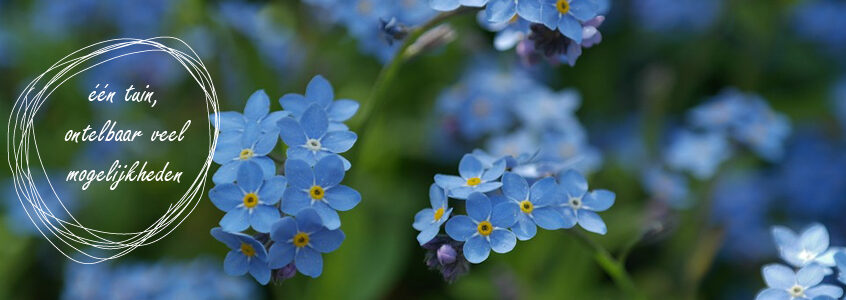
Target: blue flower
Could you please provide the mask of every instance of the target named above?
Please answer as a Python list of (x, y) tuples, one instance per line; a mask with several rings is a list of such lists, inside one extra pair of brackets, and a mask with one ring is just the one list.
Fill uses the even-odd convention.
[(514, 233), (507, 229), (515, 224), (519, 210), (516, 204), (509, 202), (503, 202), (492, 207), (490, 199), (482, 193), (475, 192), (469, 195), (466, 202), (466, 208), (468, 215), (456, 215), (448, 221), (445, 228), (448, 235), (455, 240), (464, 242), (463, 253), (467, 260), (472, 263), (480, 263), (487, 259), (491, 250), (498, 253), (508, 253), (516, 246), (516, 237)]
[(720, 0), (705, 1), (697, 0), (636, 0), (632, 2), (633, 15), (637, 20), (637, 24), (648, 30), (656, 32), (700, 32), (706, 30), (716, 21), (722, 7), (726, 1)]
[(827, 229), (822, 224), (813, 224), (807, 228), (798, 236), (791, 230), (782, 226), (773, 226), (772, 233), (781, 257), (790, 264), (796, 267), (802, 267), (814, 263), (822, 266), (831, 267), (835, 266), (834, 255), (844, 249), (841, 248), (833, 248), (829, 249), (829, 235)]
[(338, 184), (343, 180), (344, 174), (343, 163), (337, 154), (321, 158), (313, 167), (304, 161), (296, 159), (288, 159), (285, 164), (285, 172), (290, 186), (284, 192), (281, 209), (285, 214), (295, 215), (305, 208), (313, 208), (320, 217), (324, 225), (331, 230), (338, 229), (341, 223), (337, 211), (346, 211), (355, 207), (361, 200), (361, 195), (352, 188)]
[(228, 246), (232, 250), (226, 254), (224, 262), (224, 271), (228, 274), (234, 276), (245, 275), (248, 271), (260, 284), (267, 284), (270, 279), (270, 275), (271, 271), (267, 263), (267, 254), (266, 250), (262, 244), (251, 236), (240, 233), (233, 233), (227, 232), (220, 228), (212, 228), (211, 235)]
[(429, 0), (429, 4), (432, 9), (440, 11), (449, 11), (457, 9), (461, 6), (476, 7), (481, 7), (485, 5), (490, 0)]
[(756, 300), (786, 300), (813, 299), (820, 296), (826, 296), (834, 298), (840, 298), (844, 291), (839, 287), (827, 284), (820, 284), (825, 276), (825, 268), (815, 264), (808, 265), (795, 272), (789, 267), (779, 264), (773, 264), (762, 267), (763, 278), (769, 287), (762, 291), (756, 296)]
[(834, 257), (835, 262), (838, 270), (838, 280), (842, 283), (846, 283), (846, 252), (841, 251), (837, 253), (836, 253)]
[[(316, 104), (312, 104), (303, 113), (299, 120), (292, 118), (282, 118), (278, 123), (280, 130), (279, 135), (288, 147), (287, 152), (288, 159), (298, 159), (313, 165), (322, 158), (345, 152), (353, 146), (357, 138), (355, 133), (345, 129), (333, 131), (329, 131), (329, 124), (326, 112), (322, 107)], [(351, 165), (347, 160), (341, 157), (344, 169), (348, 170)]]
[(226, 214), (220, 221), (220, 226), (225, 230), (231, 232), (242, 231), (250, 227), (259, 232), (266, 233), (271, 229), (272, 224), (280, 218), (279, 210), (275, 205), (279, 202), (284, 192), (287, 182), (284, 176), (275, 176), (265, 179), (261, 169), (256, 163), (243, 163), (238, 170), (237, 183), (227, 183), (218, 185), (209, 191), (209, 196), (213, 203)]
[(329, 230), (323, 226), (320, 216), (312, 209), (304, 209), (296, 214), (296, 218), (286, 217), (275, 223), (271, 232), (271, 239), (275, 242), (270, 248), (268, 261), (271, 268), (275, 269), (284, 267), (293, 261), (298, 271), (305, 275), (316, 278), (322, 273), (323, 262), (321, 254), (334, 251), (341, 245), (346, 235), (339, 229)]
[(327, 116), (329, 124), (328, 131), (347, 130), (347, 126), (342, 123), (355, 115), (359, 108), (359, 103), (353, 100), (345, 99), (334, 101), (334, 92), (332, 86), (324, 77), (317, 75), (308, 84), (305, 95), (292, 93), (284, 95), (279, 101), (284, 110), (291, 113), (298, 121), (312, 105), (316, 104), (324, 110)]
[(540, 22), (541, 20), (537, 18), (539, 15), (536, 11), (540, 9), (539, 4), (537, 0), (490, 0), (485, 9), (486, 21), (492, 23), (500, 23), (510, 21), (517, 15), (531, 22)]
[(459, 176), (437, 174), (434, 178), (437, 185), (448, 191), (450, 196), (459, 199), (466, 199), (471, 193), (476, 192), (486, 193), (497, 189), (501, 187), (502, 183), (497, 181), (505, 171), (506, 161), (503, 159), (499, 160), (490, 168), (485, 168), (479, 159), (471, 154), (465, 154), (459, 163)]
[(654, 198), (668, 204), (674, 208), (681, 209), (689, 208), (691, 204), (690, 198), (688, 196), (689, 191), (687, 178), (680, 174), (669, 172), (664, 170), (659, 167), (654, 167), (646, 170), (641, 178), (643, 188)]
[(733, 137), (750, 148), (763, 158), (772, 161), (780, 160), (783, 155), (785, 146), (785, 141), (791, 133), (792, 129), (789, 119), (782, 114), (774, 112), (764, 100), (759, 97), (755, 96), (748, 104), (747, 110), (744, 114), (745, 117), (740, 119), (733, 133)]
[(574, 223), (579, 225), (584, 229), (588, 231), (604, 235), (607, 231), (606, 224), (596, 212), (601, 212), (610, 208), (615, 203), (615, 194), (607, 190), (597, 190), (588, 192), (588, 184), (585, 178), (579, 172), (572, 170), (562, 173), (560, 177), (559, 193), (560, 201), (558, 207), (558, 211), (565, 219), (567, 223), (563, 228), (572, 227)]
[(550, 29), (556, 29), (565, 36), (571, 39), (577, 44), (581, 44), (583, 36), (583, 23), (597, 16), (599, 6), (594, 2), (587, 0), (529, 0), (524, 2), (534, 5), (538, 5), (538, 9), (526, 9), (527, 12), (531, 11), (533, 15), (522, 16), (530, 21), (536, 20), (543, 24)]
[(538, 226), (548, 230), (553, 230), (563, 228), (568, 228), (573, 226), (572, 219), (565, 219), (561, 214), (556, 211), (555, 204), (557, 186), (554, 177), (547, 177), (537, 181), (530, 187), (526, 179), (516, 174), (507, 171), (503, 176), (502, 181), (503, 185), (502, 190), (504, 195), (512, 202), (518, 205), (521, 212), (518, 214), (516, 223), (511, 229), (520, 240), (528, 240), (535, 236)]
[(430, 201), (432, 208), (427, 208), (420, 211), (415, 215), (414, 219), (413, 228), (421, 232), (418, 234), (417, 239), (420, 245), (426, 244), (430, 241), (439, 233), (441, 225), (448, 220), (452, 210), (448, 205), (447, 192), (435, 184), (431, 184), (429, 192)]
[(691, 172), (694, 176), (700, 179), (707, 179), (714, 175), (720, 164), (729, 158), (731, 154), (730, 146), (727, 140), (723, 134), (717, 132), (695, 133), (681, 129), (674, 137), (665, 155), (665, 160), (670, 167), (676, 170), (683, 170)]

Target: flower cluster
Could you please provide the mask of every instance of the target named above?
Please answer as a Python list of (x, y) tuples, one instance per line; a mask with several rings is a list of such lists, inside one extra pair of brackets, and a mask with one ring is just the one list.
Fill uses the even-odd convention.
[(484, 7), (478, 18), (484, 28), (497, 32), (494, 44), (498, 50), (506, 50), (517, 47), (517, 52), (526, 63), (533, 63), (540, 59), (546, 59), (553, 63), (567, 63), (572, 66), (582, 53), (582, 48), (589, 48), (602, 41), (602, 36), (598, 29), (604, 20), (610, 4), (608, 0), (443, 0), (433, 0), (429, 2), (433, 9), (441, 11), (452, 11), (462, 6), (477, 7)]
[[(438, 100), (437, 111), (442, 130), (438, 134), (445, 134), (446, 138), (440, 137), (439, 141), (448, 140), (450, 145), (471, 145), (481, 142), (486, 145), (487, 152), (494, 156), (511, 156), (528, 163), (514, 170), (525, 177), (539, 177), (557, 173), (564, 169), (570, 168), (589, 174), (601, 164), (601, 156), (598, 150), (589, 144), (587, 134), (575, 114), (581, 103), (581, 98), (577, 91), (570, 89), (557, 92), (532, 79), (529, 74), (517, 71), (510, 72), (475, 63), (458, 84), (442, 93)], [(465, 147), (465, 149), (453, 149), (458, 153), (463, 153), (474, 147)], [(490, 162), (494, 158), (485, 158)]]
[[(607, 233), (606, 225), (597, 213), (609, 209), (615, 201), (615, 193), (605, 190), (589, 191), (586, 179), (576, 170), (567, 170), (555, 175), (541, 178), (527, 178), (512, 172), (523, 165), (514, 157), (506, 156), (491, 160), (489, 155), (481, 151), (464, 155), (459, 164), (459, 176), (437, 174), (429, 191), (431, 208), (424, 209), (415, 214), (413, 227), (420, 232), (417, 237), (419, 244), (435, 254), (429, 254), (428, 265), (442, 272), (446, 280), (451, 281), (467, 270), (466, 262), (477, 264), (487, 260), (491, 250), (498, 253), (509, 253), (516, 245), (517, 240), (524, 241), (531, 239), (537, 234), (537, 227), (549, 230), (568, 229), (578, 225), (588, 231), (600, 234)], [(448, 199), (453, 199), (464, 203), (466, 215), (454, 214)], [(438, 236), (440, 229), (445, 223), (446, 236)]]
[(843, 248), (834, 247), (830, 248), (828, 231), (822, 224), (813, 224), (799, 234), (785, 227), (777, 226), (771, 230), (781, 258), (791, 266), (776, 264), (767, 265), (762, 268), (762, 273), (768, 288), (764, 289), (756, 296), (756, 300), (799, 299), (817, 300), (838, 299), (843, 295), (843, 289), (835, 285), (823, 283), (824, 277), (833, 274), (832, 268), (837, 268), (839, 282), (846, 285), (846, 253)]
[[(351, 188), (340, 184), (351, 164), (340, 155), (352, 147), (358, 137), (342, 123), (356, 114), (359, 106), (356, 101), (344, 99), (336, 100), (331, 84), (321, 76), (316, 76), (308, 85), (305, 95), (288, 94), (278, 99), (284, 110), (269, 112), (270, 100), (265, 91), (257, 91), (248, 100), (243, 114), (236, 112), (222, 112), (216, 121), (212, 115), (213, 124), (220, 132), (214, 160), (220, 167), (213, 176), (214, 188), (210, 190), (209, 196), (214, 205), (226, 213), (219, 223), (221, 227), (212, 229), (211, 234), (231, 249), (224, 262), (224, 270), (230, 275), (242, 275), (248, 272), (261, 284), (269, 282), (272, 272), (279, 280), (292, 276), (294, 269), (307, 276), (318, 277), (322, 271), (321, 253), (328, 253), (338, 248), (344, 239), (338, 211), (349, 211), (361, 201), (360, 193)], [(277, 175), (277, 163), (269, 156), (280, 138), (287, 147), (284, 175)], [(253, 237), (243, 232), (251, 228), (256, 233)]]

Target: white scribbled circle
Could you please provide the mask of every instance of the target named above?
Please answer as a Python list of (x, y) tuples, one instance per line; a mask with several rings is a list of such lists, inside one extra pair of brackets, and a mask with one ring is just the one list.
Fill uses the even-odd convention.
[[(61, 253), (73, 261), (84, 264), (94, 264), (123, 256), (137, 248), (155, 243), (168, 235), (186, 219), (204, 196), (205, 185), (219, 133), (208, 123), (209, 151), (202, 168), (187, 190), (177, 202), (170, 204), (165, 214), (144, 230), (137, 232), (108, 232), (85, 227), (75, 218), (61, 201), (61, 195), (57, 194), (42, 161), (35, 134), (34, 119), (42, 105), (57, 88), (73, 77), (91, 68), (106, 62), (137, 53), (164, 52), (179, 62), (204, 92), (207, 111), (215, 123), (219, 122), (218, 100), (211, 76), (196, 52), (182, 40), (174, 37), (157, 37), (148, 39), (121, 38), (99, 42), (80, 49), (64, 57), (30, 82), (14, 103), (7, 126), (7, 158), (16, 194), (27, 215), (43, 236)], [(51, 212), (42, 198), (39, 189), (53, 194), (70, 220), (63, 220)], [(145, 49), (114, 56), (101, 61), (96, 60), (115, 50), (139, 46)], [(32, 171), (43, 173), (47, 186), (37, 186)], [(90, 60), (97, 63), (79, 70), (74, 69)], [(173, 43), (187, 52), (168, 47), (163, 43)]]

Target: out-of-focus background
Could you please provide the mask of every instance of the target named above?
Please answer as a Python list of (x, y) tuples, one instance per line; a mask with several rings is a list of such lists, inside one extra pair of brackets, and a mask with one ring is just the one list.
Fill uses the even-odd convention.
[[(497, 52), (492, 46), (493, 34), (480, 27), (474, 13), (453, 17), (449, 22), (455, 40), (417, 56), (402, 66), (387, 90), (385, 101), (370, 117), (348, 157), (354, 164), (344, 183), (362, 192), (361, 205), (341, 215), (346, 239), (337, 251), (324, 255), (324, 272), (320, 278), (298, 277), (263, 287), (248, 277), (229, 277), (221, 271), (227, 248), (208, 234), (223, 215), (205, 195), (191, 217), (165, 239), (116, 260), (92, 266), (74, 264), (54, 250), (30, 223), (12, 188), (8, 171), (0, 176), (3, 186), (0, 222), (0, 299), (173, 298), (238, 299), (242, 298), (355, 299), (394, 298), (619, 299), (621, 294), (593, 261), (591, 252), (567, 233), (545, 230), (507, 254), (496, 254), (451, 285), (436, 272), (428, 270), (411, 225), (414, 213), (428, 205), (428, 188), (435, 173), (454, 174), (461, 155), (475, 148), (522, 147), (519, 122), (531, 122), (532, 116), (504, 109), (493, 119), (474, 119), (471, 113), (527, 104), (530, 93), (516, 93), (499, 102), (470, 107), (471, 116), (447, 99), (461, 89), (498, 89), (497, 82), (472, 80), (476, 74), (501, 74), (506, 83), (544, 86), (551, 90), (573, 89), (581, 100), (576, 114), (592, 150), (588, 178), (592, 187), (616, 191), (617, 204), (603, 215), (609, 234), (590, 238), (615, 252), (646, 232), (628, 256), (626, 265), (639, 290), (658, 299), (750, 299), (763, 285), (759, 266), (776, 258), (769, 227), (780, 223), (797, 229), (814, 221), (828, 225), (834, 245), (843, 245), (846, 223), (842, 215), (846, 202), (846, 2), (837, 0), (613, 0), (602, 30), (603, 43), (586, 50), (575, 66), (521, 65), (514, 51)], [(367, 108), (372, 85), (397, 46), (388, 46), (378, 31), (379, 17), (397, 17), (413, 27), (436, 15), (423, 0), (396, 1), (389, 10), (367, 0), (324, 6), (317, 1), (120, 1), (0, 0), (0, 114), (6, 116), (27, 83), (65, 55), (82, 47), (110, 38), (172, 36), (181, 38), (196, 51), (212, 75), (223, 111), (242, 111), (248, 95), (263, 88), (271, 98), (271, 110), (280, 110), (277, 99), (287, 93), (303, 93), (312, 76), (321, 74), (333, 84), (337, 97), (355, 99)], [(36, 119), (39, 146), (50, 151), (43, 164), (60, 179), (71, 169), (104, 169), (115, 159), (177, 162), (192, 179), (206, 154), (205, 109), (200, 91), (173, 60), (150, 55), (103, 64), (66, 82), (49, 98)], [(651, 171), (665, 157), (677, 131), (688, 126), (689, 110), (729, 89), (759, 95), (772, 109), (790, 119), (790, 131), (781, 143), (783, 153), (767, 159), (739, 146), (707, 181), (676, 172), (680, 181), (651, 181)], [(82, 192), (78, 183), (54, 182), (78, 218), (109, 231), (132, 231), (147, 227), (186, 186), (175, 184), (123, 184), (117, 192), (98, 187)], [(77, 145), (61, 141), (65, 131), (113, 119), (128, 127), (176, 130), (188, 117), (194, 121), (193, 136), (179, 145), (92, 143)], [(85, 101), (94, 84), (107, 81), (115, 85), (151, 85), (168, 106), (157, 110), (134, 104), (109, 105)], [(693, 146), (688, 155), (700, 155)]]

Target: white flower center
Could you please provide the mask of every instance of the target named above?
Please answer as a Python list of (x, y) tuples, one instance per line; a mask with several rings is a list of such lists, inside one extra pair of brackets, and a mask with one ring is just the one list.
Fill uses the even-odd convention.
[(582, 206), (582, 202), (581, 198), (575, 198), (571, 197), (569, 200), (569, 205), (575, 209), (580, 209)]
[(315, 139), (310, 139), (306, 141), (305, 147), (310, 150), (313, 151), (318, 151), (322, 149), (322, 146), (319, 140)]
[(815, 259), (816, 257), (817, 256), (813, 253), (807, 250), (803, 250), (798, 254), (798, 258), (802, 260), (802, 261), (806, 263), (811, 261)]
[(801, 297), (805, 297), (804, 291), (804, 287), (803, 287), (799, 285), (795, 285), (789, 289), (788, 290), (788, 291), (792, 297), (797, 298)]

